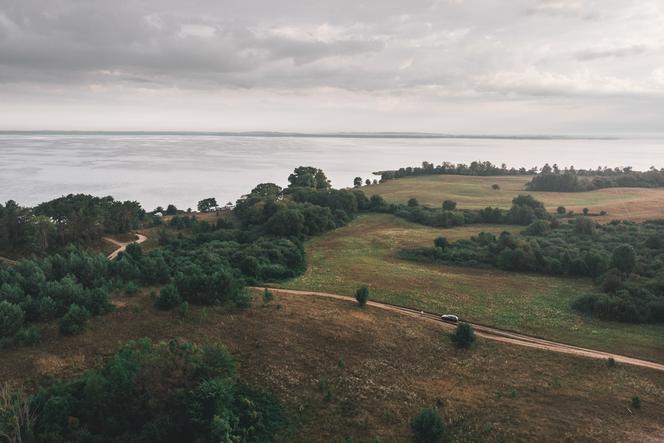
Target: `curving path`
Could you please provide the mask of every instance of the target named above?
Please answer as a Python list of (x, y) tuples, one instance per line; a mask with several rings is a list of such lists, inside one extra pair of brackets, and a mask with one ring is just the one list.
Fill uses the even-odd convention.
[(133, 241), (127, 242), (120, 242), (116, 240), (109, 237), (103, 237), (103, 239), (119, 247), (106, 257), (110, 260), (115, 259), (121, 252), (125, 251), (128, 245), (134, 243), (140, 244), (147, 240), (147, 237), (144, 235), (136, 233), (138, 239)]
[[(566, 344), (527, 335), (499, 329), (474, 323), (467, 322), (472, 325), (477, 336), (492, 340), (516, 345), (585, 357), (606, 360), (611, 357), (618, 363), (628, 364), (657, 370), (664, 371), (664, 365), (650, 361)], [(434, 322), (446, 329), (454, 329), (456, 325), (450, 322), (442, 321), (439, 315), (423, 311), (380, 302), (368, 301), (366, 305), (418, 318), (423, 321)], [(300, 296), (313, 296), (355, 302), (354, 298), (342, 295), (320, 292), (269, 288), (274, 294)], [(261, 290), (264, 288), (252, 288), (251, 289)]]

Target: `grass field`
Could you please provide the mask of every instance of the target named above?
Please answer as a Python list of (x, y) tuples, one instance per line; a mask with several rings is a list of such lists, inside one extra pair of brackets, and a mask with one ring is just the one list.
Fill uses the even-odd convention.
[[(451, 240), (469, 237), (483, 230), (498, 233), (506, 226), (471, 226), (442, 230), (416, 225), (390, 215), (366, 215), (360, 217), (347, 226), (308, 241), (306, 247), (308, 266), (305, 274), (284, 284), (287, 288), (322, 291), (350, 295), (361, 285), (368, 285), (374, 299), (441, 313), (454, 313), (473, 321), (597, 349), (627, 354), (664, 362), (664, 325), (639, 325), (607, 322), (581, 316), (569, 308), (570, 299), (591, 289), (593, 282), (583, 279), (562, 278), (539, 275), (418, 263), (399, 259), (396, 254), (401, 248), (417, 245), (429, 245), (435, 237), (442, 234)], [(508, 227), (508, 230), (519, 231), (520, 227)]]
[[(293, 434), (282, 441), (307, 442), (340, 442), (350, 436), (357, 442), (367, 442), (378, 436), (383, 443), (410, 441), (409, 421), (423, 406), (436, 406), (455, 430), (465, 428), (465, 441), (655, 441), (664, 431), (664, 373), (628, 366), (607, 367), (605, 362), (483, 341), (468, 351), (455, 350), (437, 325), (372, 308), (359, 309), (353, 303), (315, 298), (276, 296), (271, 304), (263, 307), (259, 300), (247, 311), (228, 312), (218, 307), (193, 307), (184, 320), (174, 312), (154, 311), (150, 296), (144, 291), (136, 296), (116, 299), (118, 311), (91, 320), (89, 330), (81, 336), (59, 338), (55, 322), (46, 326), (44, 342), (32, 347), (0, 350), (0, 380), (29, 384), (55, 376), (72, 376), (92, 367), (97, 367), (125, 341), (146, 336), (156, 341), (178, 338), (196, 343), (224, 342), (236, 359), (242, 379), (252, 386), (268, 389), (281, 398), (294, 420)], [(637, 394), (642, 400), (642, 409), (629, 411), (631, 398)]]
[[(418, 177), (407, 177), (361, 188), (369, 195), (377, 194), (392, 202), (404, 203), (411, 197), (417, 198), (421, 204), (439, 207), (443, 200), (449, 199), (457, 202), (459, 208), (483, 208), (488, 206), (510, 208), (512, 198), (521, 193), (529, 193), (542, 202), (552, 211), (561, 205), (580, 213), (585, 206), (595, 214), (603, 210), (607, 212), (607, 216), (600, 218), (605, 220), (624, 219), (639, 221), (664, 217), (664, 189), (628, 188), (611, 188), (578, 193), (540, 192), (525, 192), (525, 185), (532, 177), (524, 176), (494, 177), (475, 177), (451, 175), (431, 175)], [(493, 183), (500, 186), (499, 190), (492, 189)]]

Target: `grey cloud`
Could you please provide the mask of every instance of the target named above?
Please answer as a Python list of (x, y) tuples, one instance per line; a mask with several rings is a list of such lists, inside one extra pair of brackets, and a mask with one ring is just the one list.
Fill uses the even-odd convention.
[(643, 45), (631, 45), (631, 46), (603, 49), (587, 49), (576, 53), (575, 57), (579, 60), (592, 60), (606, 58), (620, 58), (629, 57), (642, 54), (647, 51), (647, 47)]

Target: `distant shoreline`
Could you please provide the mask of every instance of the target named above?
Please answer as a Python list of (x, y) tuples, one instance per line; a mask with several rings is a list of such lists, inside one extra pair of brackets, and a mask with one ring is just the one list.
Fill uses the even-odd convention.
[(22, 130), (0, 130), (0, 135), (118, 135), (139, 136), (162, 135), (239, 137), (326, 138), (390, 139), (486, 139), (509, 140), (618, 140), (641, 139), (664, 139), (664, 134), (648, 135), (532, 135), (525, 134), (521, 135), (473, 134), (418, 133), (414, 132), (336, 132), (316, 133), (294, 132), (250, 131), (243, 132), (219, 131), (88, 131), (38, 130), (34, 131)]

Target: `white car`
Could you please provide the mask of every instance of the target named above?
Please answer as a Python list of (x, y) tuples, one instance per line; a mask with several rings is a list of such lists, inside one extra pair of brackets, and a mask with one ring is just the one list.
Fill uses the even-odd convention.
[(444, 314), (440, 317), (442, 321), (456, 323), (459, 321), (459, 317), (455, 315), (449, 314)]

